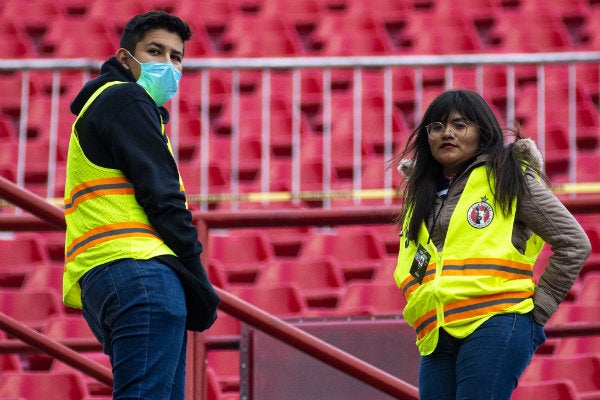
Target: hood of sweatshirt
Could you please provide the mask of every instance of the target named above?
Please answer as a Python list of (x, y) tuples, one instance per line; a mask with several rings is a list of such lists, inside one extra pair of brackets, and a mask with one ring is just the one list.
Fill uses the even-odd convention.
[(113, 81), (134, 82), (136, 81), (131, 71), (123, 67), (117, 60), (115, 56), (111, 56), (101, 67), (99, 76), (87, 82), (80, 91), (70, 105), (70, 110), (74, 115), (78, 115), (87, 101), (97, 89), (106, 83)]

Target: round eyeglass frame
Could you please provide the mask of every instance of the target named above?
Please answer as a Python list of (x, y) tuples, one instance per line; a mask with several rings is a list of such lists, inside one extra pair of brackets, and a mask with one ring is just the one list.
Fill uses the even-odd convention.
[[(442, 122), (436, 121), (425, 126), (426, 131), (429, 138), (434, 140), (440, 138), (444, 132), (448, 129), (450, 134), (455, 138), (459, 137), (456, 133), (456, 129), (452, 127), (453, 124), (460, 123), (465, 125), (464, 133), (460, 133), (460, 137), (465, 136), (468, 132), (469, 127), (476, 125), (462, 121), (456, 121), (450, 122), (446, 124)], [(439, 136), (433, 136), (430, 131), (432, 125), (438, 125), (438, 124), (442, 126), (442, 130)]]

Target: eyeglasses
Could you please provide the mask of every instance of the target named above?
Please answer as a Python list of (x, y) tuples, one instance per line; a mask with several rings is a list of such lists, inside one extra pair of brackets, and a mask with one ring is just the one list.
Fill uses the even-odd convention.
[[(465, 136), (467, 132), (470, 125), (463, 121), (453, 121), (446, 124), (448, 128), (450, 133), (456, 138)], [(441, 122), (432, 122), (425, 127), (427, 131), (429, 138), (433, 139), (437, 139), (441, 137), (446, 129), (446, 125)]]

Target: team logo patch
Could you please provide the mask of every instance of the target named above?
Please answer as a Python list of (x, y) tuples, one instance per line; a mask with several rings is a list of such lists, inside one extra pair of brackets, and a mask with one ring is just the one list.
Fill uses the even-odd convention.
[(491, 205), (487, 203), (487, 199), (484, 195), (481, 200), (481, 201), (474, 204), (468, 209), (467, 217), (469, 224), (475, 228), (484, 228), (488, 226), (492, 221), (494, 216), (494, 211)]

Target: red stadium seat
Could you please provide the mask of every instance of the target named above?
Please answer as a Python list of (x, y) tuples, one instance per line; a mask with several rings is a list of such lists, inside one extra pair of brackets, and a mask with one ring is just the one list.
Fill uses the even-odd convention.
[(300, 256), (302, 258), (311, 257), (328, 256), (332, 257), (338, 261), (344, 274), (346, 280), (357, 278), (366, 279), (372, 278), (374, 274), (381, 266), (386, 254), (384, 246), (376, 232), (368, 228), (348, 227), (340, 227), (330, 232), (324, 231), (314, 233), (306, 240), (301, 249)]
[[(84, 40), (102, 39), (115, 48), (118, 42), (117, 32), (111, 30), (104, 22), (101, 18), (96, 19), (84, 18), (57, 18), (49, 24), (48, 29), (44, 34), (41, 44), (43, 46), (45, 44), (52, 45), (57, 44), (64, 40), (74, 36)], [(86, 49), (82, 47), (80, 57), (85, 54)], [(77, 32), (77, 35), (73, 35), (73, 32)]]
[[(0, 37), (0, 45), (3, 50), (3, 58), (15, 59), (30, 58), (37, 56), (37, 51), (30, 42), (28, 38), (22, 37), (19, 35), (10, 35), (2, 34)], [(4, 23), (1, 20), (0, 23)]]
[(537, 399), (550, 400), (578, 400), (579, 398), (576, 388), (570, 380), (564, 379), (557, 379), (555, 380), (545, 380), (538, 382), (520, 382), (513, 394), (510, 400), (529, 400), (537, 398)]
[(307, 313), (307, 305), (297, 285), (286, 283), (279, 283), (281, 284), (232, 286), (229, 291), (235, 296), (265, 311), (281, 318), (301, 317)]
[(16, 397), (20, 396), (27, 399), (44, 400), (80, 400), (88, 394), (85, 384), (79, 375), (71, 373), (31, 372), (7, 372), (0, 376), (0, 398), (12, 396)]
[[(287, 160), (275, 159), (270, 162), (269, 169), (271, 190), (284, 191), (291, 191), (293, 188), (293, 179), (292, 162)], [(299, 171), (299, 189), (302, 191), (321, 190), (323, 187), (323, 163), (318, 160), (307, 160), (301, 163), (302, 165)]]
[(265, 285), (285, 283), (290, 283), (298, 286), (302, 295), (306, 300), (307, 305), (310, 307), (322, 308), (321, 307), (331, 308), (336, 306), (340, 292), (344, 284), (344, 279), (340, 267), (336, 261), (330, 258), (316, 258), (312, 259), (300, 259), (296, 261), (277, 261), (270, 264), (262, 271), (256, 285)]
[(34, 37), (38, 37), (44, 33), (48, 27), (48, 22), (60, 17), (61, 13), (55, 1), (51, 0), (41, 0), (36, 2), (34, 7), (29, 2), (15, 1), (8, 1), (3, 4), (2, 11), (2, 15), (4, 19), (11, 20), (23, 27), (27, 33)]
[(218, 381), (218, 377), (216, 373), (213, 368), (207, 366), (205, 378), (206, 384), (206, 392), (207, 400), (220, 400), (222, 397), (222, 391)]
[(210, 235), (206, 248), (210, 258), (210, 262), (223, 271), (226, 275), (229, 283), (253, 283), (262, 269), (270, 262), (274, 260), (274, 255), (273, 250), (266, 236), (262, 232), (255, 230), (241, 230), (239, 231), (231, 231), (225, 235), (220, 235), (214, 234)]
[(343, 11), (347, 14), (354, 15), (367, 14), (372, 15), (378, 19), (381, 18), (399, 18), (411, 13), (411, 6), (410, 1), (402, 0), (372, 0), (368, 2), (360, 1), (346, 1), (346, 9)]
[(578, 296), (577, 301), (579, 303), (591, 303), (600, 306), (600, 273), (592, 273), (586, 274), (583, 280), (581, 289)]
[(354, 281), (347, 284), (340, 296), (340, 300), (336, 309), (336, 314), (341, 315), (371, 315), (394, 314), (401, 314), (406, 304), (406, 300), (392, 278), (387, 282), (368, 282)]
[[(595, 274), (600, 273), (600, 225), (595, 221), (583, 221), (582, 226), (586, 232), (590, 241), (592, 245), (592, 252), (584, 264), (584, 265), (582, 270), (579, 275), (585, 278), (588, 274)], [(586, 169), (589, 167), (588, 166), (582, 167)]]
[(125, 2), (117, 0), (105, 0), (101, 2), (90, 2), (86, 15), (87, 18), (91, 20), (103, 20), (110, 19), (108, 20), (117, 19), (126, 22), (134, 15), (139, 14), (147, 10), (146, 9), (141, 1), (129, 1)]
[(390, 48), (385, 40), (379, 35), (374, 34), (355, 36), (350, 36), (341, 32), (335, 35), (322, 39), (322, 44), (317, 54), (321, 56), (363, 56), (386, 55), (390, 53)]
[[(41, 333), (50, 338), (59, 341), (67, 339), (90, 339), (96, 341), (95, 337), (91, 331), (84, 318), (80, 315), (54, 315), (49, 317), (45, 322), (41, 329)], [(54, 361), (52, 357), (44, 353), (35, 353), (27, 356), (27, 361), (29, 369), (38, 371), (45, 370), (53, 370), (58, 361)], [(98, 352), (86, 353), (85, 355), (91, 355), (95, 353), (99, 353), (105, 357), (108, 357), (99, 351)], [(80, 373), (74, 370), (69, 370), (69, 372), (73, 372)]]
[(299, 54), (299, 42), (292, 27), (288, 25), (286, 21), (278, 17), (260, 16), (252, 14), (240, 14), (234, 16), (228, 21), (225, 31), (219, 39), (216, 49), (220, 54), (228, 56), (245, 57), (276, 56), (287, 56)]
[[(59, 299), (62, 298), (62, 285), (63, 281), (64, 265), (56, 264), (49, 264), (47, 265), (37, 267), (30, 272), (28, 274), (23, 283), (23, 288), (29, 290), (50, 290), (54, 292)], [(63, 308), (66, 313), (75, 314), (81, 314), (81, 309), (69, 307), (63, 304)]]
[[(296, 227), (270, 228), (262, 229), (268, 237), (274, 251), (275, 256), (280, 259), (293, 258), (297, 257), (300, 249), (306, 238), (313, 232), (311, 227), (298, 226)], [(301, 202), (296, 202), (292, 201), (291, 204), (279, 202), (275, 203), (275, 208), (280, 207), (290, 207), (296, 209), (304, 208), (306, 206)]]
[(207, 366), (213, 371), (219, 388), (222, 393), (233, 392), (238, 392), (240, 388), (240, 355), (238, 351), (232, 350), (215, 350), (207, 353)]
[[(179, 162), (179, 169), (185, 188), (187, 194), (199, 194), (202, 187), (200, 163), (198, 158), (192, 162)], [(208, 178), (207, 187), (210, 193), (223, 193), (230, 190), (229, 177), (229, 170), (225, 169), (223, 165), (213, 162), (208, 165)]]
[[(505, 10), (497, 14), (492, 30), (494, 37), (492, 47), (495, 51), (506, 52), (531, 52), (554, 51), (563, 51), (568, 50), (571, 44), (565, 27), (559, 17), (551, 13), (545, 12), (541, 9), (536, 10), (536, 12), (528, 12), (517, 9), (515, 10)], [(519, 29), (514, 28), (514, 20), (520, 21)]]
[(12, 318), (34, 329), (40, 330), (49, 317), (63, 314), (63, 311), (60, 299), (53, 290), (49, 289), (25, 290), (27, 289), (0, 289), (0, 311)]
[[(400, 113), (391, 112), (390, 120), (386, 121), (384, 113), (384, 97), (378, 93), (370, 95), (366, 94), (362, 101), (360, 117), (361, 122), (360, 127), (361, 137), (364, 144), (363, 153), (368, 154), (372, 153), (383, 154), (385, 143), (386, 145), (385, 136), (386, 124), (389, 124), (390, 131), (392, 139), (396, 139), (403, 133), (408, 132), (408, 128)], [(334, 117), (332, 125), (332, 133), (337, 140), (352, 140), (354, 133), (354, 127), (355, 116), (352, 103), (349, 98), (346, 105), (343, 101), (339, 106), (334, 101), (333, 106)], [(369, 82), (363, 82), (363, 87), (369, 87)]]
[(569, 356), (535, 356), (520, 378), (521, 383), (530, 382), (536, 382), (561, 379), (565, 379), (571, 381), (575, 387), (579, 395), (588, 394), (600, 394), (600, 356), (596, 355), (577, 354)]
[[(331, 158), (331, 165), (332, 169), (329, 178), (333, 184), (343, 183), (342, 180), (348, 180), (352, 175), (356, 167), (354, 156), (363, 157), (373, 155), (373, 150), (369, 143), (361, 140), (355, 155), (354, 137), (351, 132), (343, 131), (339, 131), (334, 135), (332, 132), (329, 150), (329, 154), (326, 154), (327, 150), (325, 137), (317, 135), (308, 135), (302, 138), (301, 143), (301, 152), (300, 156), (303, 164), (308, 161), (317, 162), (322, 162), (325, 156)], [(334, 116), (332, 126), (338, 126)], [(339, 128), (343, 130), (343, 125), (340, 124)]]
[(20, 233), (8, 239), (0, 239), (0, 254), (2, 254), (0, 261), (0, 285), (10, 287), (17, 287), (21, 286), (28, 275), (37, 268), (45, 266), (49, 264), (48, 254), (40, 237), (34, 233)]
[(238, 391), (224, 391), (221, 387), (221, 383), (223, 383), (223, 379), (213, 367), (207, 367), (206, 378), (206, 386), (207, 384), (206, 393), (206, 400), (239, 400), (240, 396)]
[[(50, 370), (53, 373), (68, 373), (78, 375), (86, 387), (86, 391), (92, 396), (110, 396), (112, 393), (112, 387), (100, 382), (96, 379), (87, 375), (84, 373), (64, 363), (55, 359)], [(89, 352), (84, 354), (85, 357), (110, 370), (111, 366), (109, 357), (105, 354), (101, 352)]]
[(556, 326), (568, 324), (589, 323), (594, 323), (600, 320), (600, 307), (598, 307), (597, 303), (575, 303), (563, 302), (555, 313), (548, 322), (548, 326)]
[(60, 340), (73, 338), (96, 339), (85, 319), (80, 315), (57, 315), (49, 318), (44, 324), (41, 331), (43, 334), (51, 338)]
[(367, 189), (382, 189), (386, 187), (386, 174), (391, 174), (391, 188), (396, 188), (400, 185), (402, 178), (400, 172), (395, 169), (388, 166), (388, 160), (382, 156), (371, 156), (362, 160), (362, 171), (361, 178), (362, 188)]
[(209, 337), (239, 337), (240, 333), (240, 320), (224, 312), (219, 312), (217, 319), (213, 325), (207, 330), (205, 334)]
[(292, 37), (286, 36), (279, 36), (276, 34), (266, 33), (262, 34), (249, 35), (242, 38), (238, 38), (228, 43), (229, 50), (225, 51), (227, 56), (240, 57), (280, 57), (295, 56), (301, 54), (297, 43)]
[(0, 112), (0, 139), (4, 142), (11, 140), (13, 141), (17, 139), (18, 134), (17, 132), (17, 128), (10, 117)]
[(577, 354), (596, 354), (600, 353), (600, 336), (577, 336), (575, 337), (561, 338), (555, 346), (555, 350), (553, 354), (557, 356), (571, 356)]
[[(385, 39), (383, 25), (368, 13), (322, 13), (320, 18), (315, 18), (312, 28), (303, 34), (302, 41), (306, 50), (309, 54), (315, 54), (329, 56), (358, 55), (383, 54), (390, 49)], [(353, 35), (347, 35), (351, 31), (356, 33)]]
[(235, 12), (233, 3), (228, 1), (214, 0), (205, 0), (200, 2), (188, 1), (182, 1), (177, 6), (177, 15), (195, 26), (203, 26), (210, 35), (222, 34), (225, 30)]
[(546, 145), (544, 157), (545, 171), (550, 177), (567, 172), (570, 161), (568, 155), (568, 146), (569, 148), (567, 132), (564, 126), (553, 124), (555, 125), (547, 125), (545, 137), (546, 141)]
[[(0, 75), (0, 92), (5, 94), (0, 97), (0, 112), (15, 119), (16, 122), (20, 116), (21, 110), (21, 99), (20, 101), (22, 90), (22, 72), (2, 72)], [(30, 82), (28, 89), (28, 96), (32, 98), (39, 93), (39, 89), (35, 84), (35, 82)]]
[(45, 42), (40, 50), (42, 56), (57, 58), (89, 58), (103, 61), (115, 53), (117, 48), (115, 46), (113, 41), (107, 41), (106, 39), (93, 36), (91, 37), (75, 37), (71, 36), (63, 39), (57, 42)]
[(306, 49), (310, 47), (309, 41), (310, 41), (309, 35), (314, 29), (317, 23), (320, 21), (322, 12), (324, 7), (320, 0), (296, 0), (283, 3), (277, 0), (262, 0), (260, 14), (270, 17), (275, 16), (287, 21), (296, 31), (303, 48)]
[(464, 53), (472, 52), (480, 47), (477, 34), (474, 27), (462, 13), (424, 13), (418, 15), (418, 18), (407, 18), (404, 24), (394, 30), (389, 24), (387, 31), (396, 53), (427, 54), (441, 54)]
[(0, 354), (0, 375), (4, 374), (4, 373), (12, 371), (17, 372), (22, 372), (23, 368), (19, 356), (16, 354)]
[[(239, 151), (237, 160), (239, 173), (238, 178), (241, 181), (254, 181), (257, 177), (259, 173), (262, 147), (259, 138), (250, 139), (240, 138), (238, 148)], [(209, 145), (209, 163), (218, 165), (225, 171), (229, 171), (233, 163), (234, 156), (232, 156), (232, 138), (225, 135), (219, 136), (216, 135), (210, 138)]]

